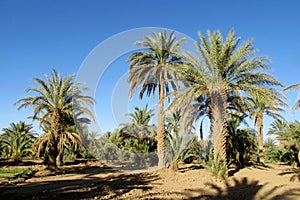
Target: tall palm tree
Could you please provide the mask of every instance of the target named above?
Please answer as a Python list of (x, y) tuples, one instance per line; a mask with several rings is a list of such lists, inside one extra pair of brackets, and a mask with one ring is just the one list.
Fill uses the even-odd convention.
[(9, 158), (16, 162), (21, 161), (22, 157), (23, 157), (30, 154), (28, 153), (32, 153), (32, 145), (35, 138), (34, 133), (32, 129), (32, 125), (30, 124), (25, 124), (25, 122), (21, 121), (17, 123), (11, 123), (9, 128), (3, 128), (4, 133), (0, 136), (0, 140), (2, 144), (4, 152), (6, 152), (8, 158)]
[(248, 102), (249, 102), (248, 106), (249, 114), (257, 128), (259, 158), (260, 162), (264, 163), (264, 148), (263, 131), (264, 119), (265, 115), (266, 115), (275, 119), (279, 119), (284, 120), (284, 117), (278, 112), (284, 112), (284, 108), (287, 106), (285, 102), (285, 98), (282, 94), (277, 91), (268, 89), (264, 94), (264, 96), (255, 96), (248, 98)]
[(182, 110), (187, 113), (195, 108), (193, 106), (195, 101), (205, 95), (207, 99), (205, 102), (208, 107), (208, 113), (210, 121), (210, 128), (211, 136), (214, 146), (214, 159), (220, 156), (224, 163), (226, 160), (226, 134), (227, 130), (225, 121), (225, 117), (228, 109), (233, 105), (230, 101), (233, 97), (242, 99), (250, 93), (255, 93), (258, 95), (264, 95), (264, 88), (281, 85), (274, 77), (262, 71), (270, 68), (266, 63), (269, 59), (266, 57), (259, 57), (255, 56), (256, 51), (253, 47), (253, 40), (248, 40), (240, 45), (240, 38), (237, 38), (233, 30), (231, 30), (224, 41), (220, 31), (211, 32), (207, 31), (207, 39), (203, 33), (199, 33), (200, 42), (196, 44), (199, 54), (197, 57), (188, 52), (183, 58), (189, 63), (179, 69), (189, 83), (184, 89), (175, 93), (174, 101), (173, 105), (179, 105), (186, 107)]
[(164, 153), (166, 144), (165, 141), (166, 136), (165, 127), (165, 122), (164, 107), (165, 97), (169, 92), (171, 88), (176, 88), (175, 81), (179, 77), (174, 68), (181, 63), (178, 52), (181, 48), (181, 43), (185, 40), (183, 38), (177, 41), (173, 31), (168, 37), (166, 31), (163, 32), (153, 32), (153, 37), (146, 35), (144, 41), (138, 41), (136, 44), (141, 46), (146, 49), (131, 54), (128, 59), (130, 61), (128, 82), (130, 83), (130, 88), (129, 95), (131, 98), (141, 85), (141, 90), (139, 94), (141, 100), (146, 92), (147, 96), (153, 95), (153, 100), (158, 89), (159, 102), (158, 123), (158, 130), (156, 138), (158, 143), (157, 151), (159, 160), (158, 165), (160, 167), (164, 167)]
[(60, 163), (64, 145), (64, 140), (67, 138), (72, 140), (70, 141), (79, 141), (80, 138), (74, 132), (75, 119), (76, 120), (81, 123), (86, 123), (90, 120), (86, 117), (79, 117), (83, 115), (94, 118), (90, 109), (94, 102), (93, 98), (84, 95), (86, 88), (81, 87), (81, 83), (73, 81), (74, 74), (68, 76), (64, 78), (54, 69), (49, 76), (45, 75), (45, 80), (39, 78), (35, 78), (32, 80), (40, 86), (38, 87), (31, 87), (25, 90), (26, 93), (32, 92), (36, 94), (20, 99), (14, 104), (19, 105), (18, 109), (29, 107), (33, 108), (34, 114), (30, 117), (39, 121), (41, 126), (48, 131), (37, 140), (46, 142), (46, 149), (48, 152), (49, 167), (57, 167)]

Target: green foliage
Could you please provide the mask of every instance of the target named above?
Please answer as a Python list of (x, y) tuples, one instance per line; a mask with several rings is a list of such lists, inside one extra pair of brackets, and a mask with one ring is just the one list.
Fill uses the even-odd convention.
[(153, 36), (145, 35), (145, 40), (136, 42), (137, 45), (143, 47), (143, 50), (132, 53), (128, 58), (130, 62), (129, 71), (129, 75), (127, 80), (130, 85), (129, 93), (130, 99), (139, 87), (141, 89), (139, 93), (139, 98), (142, 99), (144, 95), (150, 96), (152, 95), (154, 100), (157, 91), (158, 93), (158, 106), (159, 106), (157, 130), (157, 152), (159, 159), (158, 166), (163, 167), (164, 163), (164, 154), (166, 133), (165, 128), (165, 119), (164, 106), (165, 98), (169, 93), (171, 89), (177, 90), (175, 89), (179, 86), (180, 75), (175, 68), (181, 65), (182, 61), (179, 52), (181, 48), (181, 43), (186, 39), (184, 38), (177, 40), (173, 31), (168, 36), (166, 31), (162, 32), (153, 32)]
[(228, 166), (231, 164), (234, 164), (240, 167), (240, 166), (244, 166), (247, 162), (249, 162), (255, 152), (257, 148), (256, 132), (254, 129), (248, 128), (240, 128), (243, 124), (247, 126), (249, 126), (248, 125), (245, 120), (247, 116), (245, 113), (237, 111), (233, 112), (233, 111), (227, 114), (226, 118), (228, 133), (226, 137), (226, 150)]
[(16, 174), (21, 173), (19, 172), (23, 172), (24, 169), (20, 169), (14, 168), (12, 169), (0, 169), (0, 175), (11, 174), (15, 175)]
[[(214, 144), (214, 153), (221, 155), (224, 161), (226, 156), (225, 137), (227, 130), (224, 125), (224, 120), (229, 110), (241, 110), (244, 100), (252, 95), (261, 96), (265, 96), (277, 86), (283, 86), (276, 79), (265, 71), (272, 68), (266, 64), (269, 60), (267, 57), (263, 57), (256, 56), (256, 51), (253, 45), (253, 40), (248, 40), (240, 45), (240, 38), (236, 36), (232, 29), (224, 40), (220, 31), (211, 32), (207, 30), (207, 36), (200, 32), (199, 34), (200, 42), (196, 44), (198, 51), (198, 56), (188, 53), (183, 56), (185, 61), (184, 65), (178, 67), (178, 71), (183, 75), (186, 81), (183, 90), (175, 91), (174, 98), (170, 106), (177, 108), (181, 108), (185, 124), (191, 124), (202, 116), (207, 115), (210, 120), (210, 129), (212, 140)], [(189, 123), (186, 121), (192, 121)], [(246, 112), (246, 110), (241, 111)]]
[(279, 148), (276, 144), (273, 138), (268, 138), (264, 145), (265, 149), (265, 162), (268, 163), (277, 163), (279, 162), (282, 155), (282, 153)]
[(235, 164), (239, 166), (243, 166), (248, 163), (252, 158), (253, 160), (253, 156), (255, 153), (257, 148), (256, 143), (257, 145), (257, 141), (255, 135), (256, 134), (255, 130), (248, 128), (244, 128), (242, 129), (237, 129), (233, 132), (229, 130), (227, 137), (227, 144), (226, 142), (228, 164), (234, 163)]
[(36, 140), (37, 152), (38, 156), (42, 152), (46, 154), (45, 160), (50, 167), (55, 167), (59, 166), (63, 156), (64, 148), (66, 148), (66, 142), (70, 142), (72, 146), (76, 149), (76, 147), (81, 145), (81, 140), (75, 128), (75, 121), (80, 125), (91, 122), (87, 117), (94, 118), (91, 108), (94, 103), (94, 99), (84, 94), (87, 88), (81, 87), (81, 83), (73, 81), (75, 75), (73, 74), (63, 78), (56, 70), (53, 70), (50, 75), (45, 75), (45, 80), (38, 78), (34, 78), (33, 81), (39, 86), (30, 87), (24, 91), (27, 93), (35, 93), (32, 95), (18, 100), (15, 104), (19, 105), (18, 109), (29, 107), (33, 108), (34, 114), (29, 117), (40, 122), (40, 126), (46, 132)]
[(183, 157), (183, 161), (186, 163), (191, 163), (191, 162), (196, 160), (200, 161), (201, 157), (200, 159), (201, 152), (203, 152), (203, 148), (202, 141), (198, 141), (196, 136), (194, 139), (188, 147), (186, 152), (184, 156)]
[(16, 180), (20, 178), (24, 178), (33, 173), (32, 169), (28, 168), (21, 168), (23, 169), (17, 168), (13, 168), (11, 169), (0, 169), (0, 178), (4, 178), (10, 181), (12, 181)]
[(93, 133), (89, 134), (87, 147), (88, 147), (89, 150), (91, 155), (92, 155), (96, 158), (102, 160), (117, 160), (118, 156), (118, 147), (110, 141), (110, 137), (115, 137), (109, 132), (108, 132), (101, 136), (102, 137), (98, 136), (96, 132), (91, 132)]
[(221, 158), (219, 155), (215, 158), (214, 157), (212, 153), (211, 153), (209, 157), (209, 159), (207, 163), (207, 169), (211, 172), (213, 176), (218, 177), (216, 178), (226, 179), (227, 175), (227, 168), (226, 164)]
[(295, 164), (300, 165), (299, 159), (300, 143), (300, 122), (296, 121), (287, 123), (287, 122), (279, 120), (277, 120), (271, 124), (271, 127), (268, 133), (271, 134), (276, 135), (276, 137), (279, 143), (279, 150), (278, 150), (281, 156), (280, 161), (295, 165)]
[[(168, 134), (166, 144), (167, 142), (165, 154), (166, 161), (166, 165), (171, 164), (174, 162), (183, 161), (192, 157), (197, 157), (197, 155), (192, 154), (197, 152), (190, 151), (193, 150), (188, 148), (190, 148), (192, 143), (198, 139), (192, 134), (180, 134), (179, 132), (175, 132), (171, 134)], [(198, 154), (199, 156), (199, 151)]]
[[(134, 135), (136, 126), (127, 125), (126, 127), (126, 133), (124, 127), (121, 130), (117, 129), (112, 133), (110, 137), (110, 141), (119, 148), (126, 151), (133, 153), (146, 153), (155, 151), (156, 147), (156, 142), (153, 135), (151, 136), (153, 137), (149, 137), (141, 138)], [(127, 131), (129, 131), (129, 127), (132, 127), (132, 134), (129, 134)]]
[(20, 161), (26, 156), (32, 155), (32, 145), (35, 138), (34, 133), (32, 130), (32, 125), (30, 124), (25, 124), (25, 122), (21, 121), (17, 123), (11, 123), (9, 128), (3, 128), (3, 133), (0, 137), (0, 142), (3, 149), (2, 156), (3, 156), (14, 161)]
[(141, 109), (137, 107), (133, 108), (136, 110), (132, 113), (128, 114), (131, 120), (131, 123), (126, 123), (121, 125), (120, 129), (116, 129), (110, 136), (109, 138), (111, 142), (121, 149), (133, 153), (147, 153), (155, 151), (157, 147), (157, 143), (155, 139), (156, 129), (156, 125), (149, 125), (150, 120), (153, 115), (153, 110), (148, 110), (147, 104), (145, 107)]
[(17, 174), (10, 178), (8, 179), (11, 181), (16, 180), (20, 178), (25, 178), (33, 173), (32, 169), (24, 169), (23, 171)]

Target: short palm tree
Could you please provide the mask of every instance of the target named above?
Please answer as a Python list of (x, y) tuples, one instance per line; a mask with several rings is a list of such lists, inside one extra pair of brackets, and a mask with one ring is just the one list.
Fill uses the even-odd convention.
[(144, 108), (134, 107), (135, 112), (127, 114), (130, 116), (131, 123), (129, 123), (121, 124), (122, 128), (119, 130), (122, 132), (135, 137), (138, 138), (147, 138), (153, 136), (153, 135), (156, 130), (156, 126), (154, 125), (150, 125), (149, 123), (151, 119), (151, 118), (154, 114), (152, 109), (148, 110), (148, 106), (147, 104)]
[[(266, 64), (268, 57), (259, 57), (255, 56), (256, 51), (253, 47), (253, 40), (248, 40), (239, 46), (240, 39), (235, 36), (234, 30), (231, 30), (224, 41), (220, 31), (211, 32), (207, 31), (207, 38), (201, 32), (199, 33), (200, 43), (196, 44), (199, 54), (197, 57), (188, 52), (183, 58), (188, 64), (178, 69), (183, 75), (189, 84), (182, 90), (175, 93), (174, 101), (173, 105), (180, 105), (186, 107), (182, 110), (188, 114), (194, 109), (193, 104), (205, 96), (205, 101), (208, 108), (207, 112), (209, 116), (211, 137), (214, 145), (214, 159), (220, 156), (222, 161), (226, 162), (226, 134), (227, 130), (225, 121), (225, 117), (229, 106), (233, 105), (230, 101), (233, 97), (242, 99), (250, 93), (255, 93), (258, 95), (264, 95), (264, 88), (281, 85), (274, 77), (262, 71), (271, 68)], [(201, 112), (200, 109), (195, 111)], [(192, 117), (187, 119), (193, 119)]]
[(152, 109), (148, 110), (148, 103), (144, 108), (140, 109), (139, 107), (134, 107), (134, 112), (128, 114), (131, 120), (131, 122), (139, 126), (145, 126), (149, 125), (149, 123), (151, 119), (154, 115), (153, 112), (154, 110)]
[(181, 116), (181, 112), (178, 108), (177, 110), (170, 112), (166, 117), (166, 123), (167, 129), (169, 133), (177, 133), (179, 131), (180, 127)]
[[(232, 111), (228, 113), (226, 117), (226, 121), (228, 129), (227, 139), (226, 143), (227, 151), (226, 151), (228, 163), (234, 163), (243, 167), (245, 163), (250, 160), (251, 155), (256, 149), (256, 132), (254, 129), (248, 128), (248, 124), (245, 120), (247, 116), (245, 113), (238, 111)], [(242, 124), (246, 125), (246, 127), (241, 127)]]
[(183, 39), (178, 40), (177, 41), (173, 31), (168, 37), (166, 31), (162, 32), (153, 32), (153, 37), (146, 35), (144, 41), (138, 41), (136, 44), (141, 46), (146, 49), (131, 54), (128, 59), (130, 61), (128, 82), (130, 83), (130, 88), (129, 95), (131, 98), (141, 85), (141, 90), (139, 94), (139, 98), (142, 99), (145, 93), (149, 96), (152, 94), (154, 98), (158, 88), (159, 103), (158, 122), (158, 130), (156, 138), (158, 143), (157, 151), (159, 160), (158, 165), (160, 167), (164, 167), (164, 153), (166, 145), (165, 140), (166, 136), (165, 127), (165, 120), (164, 107), (165, 97), (169, 92), (172, 87), (177, 87), (174, 83), (178, 78), (178, 73), (174, 70), (176, 65), (180, 65), (179, 52), (181, 48), (181, 43), (185, 40)]
[(147, 104), (144, 108), (134, 107), (135, 112), (127, 114), (130, 116), (131, 123), (129, 123), (121, 124), (121, 127), (119, 131), (119, 135), (125, 139), (121, 142), (123, 143), (126, 142), (132, 145), (131, 149), (134, 150), (142, 150), (144, 154), (145, 153), (149, 150), (149, 145), (156, 141), (155, 140), (156, 126), (152, 124), (152, 125), (149, 124), (152, 116), (154, 115), (152, 109), (148, 110), (148, 106)]
[(0, 137), (0, 141), (1, 141), (4, 152), (6, 152), (8, 158), (9, 158), (16, 162), (21, 161), (22, 158), (32, 153), (32, 148), (33, 142), (35, 138), (34, 133), (32, 129), (32, 125), (30, 124), (25, 124), (25, 122), (21, 121), (17, 123), (11, 123), (9, 128), (3, 128), (3, 132), (4, 132)]
[(81, 87), (81, 83), (73, 81), (74, 75), (70, 75), (64, 78), (55, 70), (53, 70), (50, 76), (46, 75), (46, 80), (35, 78), (32, 80), (37, 83), (40, 87), (30, 87), (25, 91), (26, 93), (33, 92), (35, 95), (23, 98), (17, 101), (15, 104), (19, 105), (18, 109), (26, 107), (30, 107), (34, 110), (34, 115), (30, 117), (39, 121), (41, 126), (47, 132), (37, 140), (39, 144), (46, 144), (46, 150), (48, 153), (48, 163), (49, 167), (56, 167), (60, 165), (61, 156), (63, 151), (65, 139), (69, 139), (74, 142), (75, 141), (79, 142), (80, 140), (79, 136), (73, 132), (75, 123), (74, 120), (78, 120), (78, 122), (89, 122), (89, 118), (79, 116), (83, 115), (88, 116), (93, 118), (93, 115), (90, 109), (94, 102), (93, 98), (84, 95), (86, 88)]
[(296, 120), (296, 121), (288, 123), (288, 125), (287, 125), (282, 133), (281, 137), (284, 148), (286, 152), (286, 154), (289, 154), (290, 160), (290, 162), (294, 162), (298, 163), (299, 166), (300, 164), (300, 122)]
[(273, 122), (272, 122), (268, 131), (268, 134), (271, 135), (275, 135), (278, 142), (279, 142), (279, 146), (280, 148), (282, 147), (282, 143), (283, 141), (282, 137), (284, 134), (285, 129), (286, 129), (288, 124), (286, 120), (277, 119)]

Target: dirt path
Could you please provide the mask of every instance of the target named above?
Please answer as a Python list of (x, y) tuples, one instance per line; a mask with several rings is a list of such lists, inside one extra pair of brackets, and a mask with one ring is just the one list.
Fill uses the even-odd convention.
[(299, 169), (292, 171), (289, 167), (272, 165), (268, 167), (249, 167), (241, 170), (225, 181), (218, 180), (210, 176), (210, 174), (205, 168), (197, 169), (191, 166), (186, 166), (179, 172), (175, 172), (165, 169), (150, 172), (132, 171), (117, 171), (103, 165), (98, 164), (86, 165), (81, 164), (77, 165), (64, 167), (54, 174), (48, 170), (42, 169), (36, 172), (34, 176), (20, 183), (4, 184), (0, 185), (0, 199), (104, 199), (247, 199), (300, 199), (300, 192)]

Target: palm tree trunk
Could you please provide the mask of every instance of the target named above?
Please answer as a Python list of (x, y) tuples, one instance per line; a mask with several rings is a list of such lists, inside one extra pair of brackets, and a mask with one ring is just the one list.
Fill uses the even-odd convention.
[(158, 128), (157, 139), (157, 145), (158, 163), (158, 167), (160, 168), (165, 167), (165, 150), (166, 146), (165, 139), (166, 138), (164, 112), (164, 83), (160, 83), (159, 88), (159, 103), (158, 122)]
[(226, 163), (226, 137), (227, 131), (226, 127), (224, 127), (225, 123), (224, 118), (225, 120), (226, 110), (226, 95), (223, 89), (219, 90), (213, 90), (211, 93), (211, 124), (210, 126), (212, 141), (214, 145), (214, 160), (216, 161), (218, 157), (225, 163)]
[(199, 131), (200, 139), (202, 142), (203, 140), (203, 125), (204, 119), (201, 120)]
[(59, 157), (59, 152), (58, 145), (59, 141), (60, 125), (60, 117), (58, 112), (53, 112), (52, 116), (51, 125), (50, 123), (51, 129), (51, 134), (52, 140), (49, 145), (48, 160), (48, 167), (53, 168), (57, 168), (59, 163), (61, 162), (57, 162), (57, 157)]
[(259, 155), (259, 162), (264, 163), (264, 153), (263, 136), (263, 112), (260, 112), (257, 117), (257, 121), (258, 135), (258, 147), (259, 153), (258, 151)]

